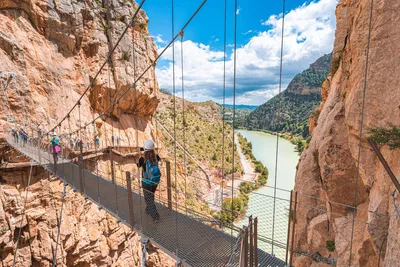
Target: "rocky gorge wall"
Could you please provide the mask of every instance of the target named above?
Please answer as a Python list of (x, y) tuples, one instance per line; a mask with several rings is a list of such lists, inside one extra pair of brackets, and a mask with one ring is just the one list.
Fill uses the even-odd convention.
[[(399, 16), (400, 2), (395, 0), (375, 0), (373, 6), (371, 32), (364, 115), (359, 166), (358, 162), (361, 118), (365, 76), (371, 0), (339, 0), (336, 11), (337, 24), (330, 75), (322, 87), (322, 100), (317, 113), (310, 123), (312, 138), (309, 148), (302, 153), (296, 176), (296, 189), (299, 193), (299, 201), (295, 239), (295, 247), (305, 251), (337, 258), (337, 266), (399, 266), (400, 250), (400, 218), (396, 218), (393, 199), (391, 195), (395, 188), (388, 175), (367, 141), (371, 129), (400, 124), (400, 53), (400, 39)], [(399, 177), (400, 161), (400, 150), (391, 150), (386, 146), (382, 146), (381, 151), (395, 174)], [(297, 256), (294, 266), (329, 266), (320, 262), (316, 262), (303, 256)], [(331, 202), (312, 200), (306, 205), (301, 205), (305, 195)], [(327, 240), (335, 240), (335, 252), (329, 252), (326, 245)], [(352, 231), (353, 214), (352, 208), (355, 199), (358, 210)], [(334, 202), (342, 203), (349, 206), (331, 204)], [(399, 198), (399, 192), (395, 192), (395, 198)], [(352, 259), (350, 265), (350, 251), (352, 251)]]
[[(0, 8), (0, 81), (7, 85), (8, 106), (3, 95), (0, 117), (0, 149), (1, 161), (5, 156), (8, 162), (29, 161), (11, 153), (4, 144), (4, 134), (14, 126), (6, 121), (12, 115), (18, 125), (22, 125), (28, 119), (28, 124), (25, 128), (29, 135), (36, 136), (37, 125), (47, 131), (63, 118), (85, 90), (136, 11), (138, 5), (133, 1), (104, 0), (100, 1), (90, 0), (1, 0)], [(29, 169), (0, 170), (0, 266), (11, 266), (20, 222), (23, 220), (22, 234), (16, 266), (51, 266), (54, 249), (61, 201), (62, 184), (38, 167), (34, 167), (33, 180), (29, 188), (26, 216), (22, 215)], [(141, 266), (141, 254), (140, 235), (131, 231), (95, 205), (68, 189), (66, 196), (58, 256), (58, 266)], [(110, 106), (135, 80), (157, 56), (156, 47), (147, 30), (148, 19), (144, 11), (140, 11), (135, 20), (134, 30), (129, 29), (112, 56), (110, 61), (99, 74), (88, 93), (82, 100), (79, 114), (77, 108), (71, 113), (69, 122), (65, 121), (57, 130), (58, 134), (66, 133), (89, 121)], [(152, 118), (159, 101), (159, 93), (154, 68), (150, 68), (136, 84), (136, 90), (131, 89), (117, 104), (110, 114), (97, 121), (94, 128), (82, 130), (79, 137), (91, 142), (98, 133), (101, 142), (111, 141), (112, 128), (122, 134), (123, 145), (136, 146), (148, 138), (156, 139)], [(150, 255), (149, 266), (173, 266), (173, 261), (164, 254), (154, 250)], [(9, 78), (12, 72), (16, 76)]]

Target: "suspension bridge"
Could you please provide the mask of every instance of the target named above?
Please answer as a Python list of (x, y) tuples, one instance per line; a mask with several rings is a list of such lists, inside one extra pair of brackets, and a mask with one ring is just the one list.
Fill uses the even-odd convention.
[[(135, 160), (140, 154), (138, 131), (136, 131), (136, 146), (120, 147), (109, 146), (101, 149), (96, 148), (84, 152), (81, 145), (79, 152), (71, 152), (72, 157), (66, 154), (67, 149), (65, 145), (58, 160), (53, 157), (44, 141), (50, 133), (58, 130), (62, 138), (69, 139), (107, 116), (112, 117), (112, 112), (118, 103), (131, 89), (135, 92), (133, 114), (137, 108), (136, 85), (150, 69), (155, 67), (156, 63), (169, 47), (173, 49), (173, 63), (175, 63), (174, 43), (179, 37), (182, 45), (185, 29), (208, 1), (204, 0), (180, 30), (176, 33), (174, 29), (174, 11), (172, 7), (172, 38), (155, 59), (141, 74), (137, 75), (135, 67), (133, 69), (134, 83), (122, 93), (118, 93), (114, 99), (110, 99), (110, 106), (96, 115), (94, 119), (82, 125), (80, 110), (82, 100), (92, 88), (97, 78), (106, 65), (112, 70), (111, 57), (121, 40), (131, 28), (132, 34), (132, 64), (136, 67), (135, 36), (134, 32), (135, 18), (146, 0), (142, 0), (129, 23), (114, 46), (110, 50), (106, 59), (81, 96), (63, 118), (59, 119), (51, 129), (26, 142), (16, 142), (10, 134), (5, 137), (9, 146), (31, 159), (30, 166), (37, 165), (41, 166), (64, 182), (63, 204), (67, 185), (72, 188), (128, 226), (148, 238), (174, 258), (183, 266), (252, 266), (272, 266), (277, 267), (292, 266), (293, 257), (295, 253), (313, 258), (319, 256), (295, 247), (296, 206), (312, 206), (319, 213), (328, 215), (328, 210), (322, 207), (337, 205), (344, 209), (351, 209), (357, 213), (363, 212), (377, 216), (382, 215), (363, 210), (358, 210), (351, 206), (331, 202), (313, 197), (290, 192), (290, 199), (281, 199), (276, 196), (276, 186), (272, 197), (255, 193), (255, 198), (260, 197), (260, 205), (267, 215), (256, 218), (250, 217), (247, 226), (238, 227), (231, 223), (227, 223), (190, 209), (172, 198), (172, 189), (178, 196), (176, 179), (177, 173), (177, 162), (176, 153), (177, 147), (183, 151), (183, 166), (186, 166), (186, 157), (195, 162), (206, 176), (205, 182), (211, 187), (212, 182), (206, 170), (197, 159), (190, 154), (186, 145), (184, 134), (182, 142), (178, 142), (176, 135), (176, 116), (174, 116), (174, 130), (167, 129), (160, 124), (174, 142), (174, 169), (168, 161), (164, 174), (167, 179), (167, 197), (156, 196), (156, 207), (160, 215), (160, 222), (155, 222), (146, 214), (145, 201), (140, 183), (140, 173), (124, 173), (124, 179), (116, 179), (113, 159), (114, 155)], [(93, 166), (87, 165), (88, 161), (106, 154), (110, 154), (111, 178), (99, 172), (97, 160)], [(17, 124), (8, 103), (7, 94), (3, 88), (2, 102), (7, 106), (10, 126), (27, 125), (25, 117)], [(79, 113), (79, 128), (63, 131), (61, 126), (65, 123), (70, 124), (71, 113), (77, 109)], [(236, 16), (234, 16), (234, 50), (233, 105), (235, 108), (236, 81)], [(182, 97), (184, 101), (184, 80), (183, 47), (181, 47)], [(280, 93), (282, 83), (283, 33), (282, 35), (280, 69)], [(224, 41), (224, 51), (226, 56), (226, 30), (227, 0), (225, 4)], [(173, 79), (174, 115), (176, 114), (175, 68)], [(258, 233), (260, 226), (265, 227), (270, 234)], [(14, 262), (18, 254), (18, 241), (22, 230), (20, 226)], [(57, 247), (54, 254), (53, 266), (57, 266)], [(223, 85), (225, 105), (225, 55), (224, 60), (224, 76)], [(234, 174), (232, 174), (232, 186), (226, 190), (234, 191)], [(335, 259), (322, 259), (329, 264), (335, 264)], [(60, 224), (59, 222), (56, 246), (59, 244)], [(276, 122), (280, 117), (280, 100), (279, 102)], [(185, 197), (186, 195), (186, 180), (189, 176), (185, 170)], [(285, 18), (285, 1), (283, 1), (282, 13)], [(235, 123), (235, 109), (233, 107), (232, 122)], [(279, 149), (279, 138), (277, 137), (276, 155)], [(227, 178), (222, 170), (222, 180), (226, 182)], [(237, 0), (234, 1), (234, 14), (237, 9)], [(352, 224), (365, 222), (356, 221), (354, 214)], [(331, 217), (343, 215), (330, 212)], [(17, 165), (10, 165), (10, 169), (21, 167)], [(137, 116), (133, 115), (138, 129)], [(175, 186), (172, 185), (172, 175), (175, 179)], [(223, 121), (225, 124), (225, 110), (223, 110)], [(234, 214), (232, 197), (232, 209), (228, 211)], [(284, 30), (284, 18), (282, 24), (282, 34)], [(278, 217), (283, 218), (278, 224)], [(276, 167), (278, 164), (278, 157), (276, 157)], [(7, 80), (8, 86), (12, 77)], [(234, 130), (231, 141), (234, 141)], [(236, 164), (233, 159), (232, 168)], [(183, 119), (185, 109), (183, 104)], [(277, 171), (275, 170), (275, 185)], [(223, 128), (223, 141), (225, 136)]]

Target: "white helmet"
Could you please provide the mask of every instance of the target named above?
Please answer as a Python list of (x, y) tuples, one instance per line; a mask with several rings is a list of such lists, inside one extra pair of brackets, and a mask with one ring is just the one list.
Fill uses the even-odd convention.
[(56, 132), (53, 132), (52, 136), (53, 134), (53, 136), (57, 136)]
[(144, 151), (148, 151), (153, 150), (155, 149), (155, 145), (153, 141), (149, 139), (150, 140), (146, 140), (144, 143)]

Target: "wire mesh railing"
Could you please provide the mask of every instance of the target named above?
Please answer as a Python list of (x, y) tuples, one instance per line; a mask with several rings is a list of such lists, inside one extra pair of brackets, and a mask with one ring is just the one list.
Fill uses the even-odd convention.
[[(137, 169), (131, 168), (128, 176), (123, 166), (111, 167), (112, 162), (98, 159), (90, 159), (84, 160), (82, 150), (78, 157), (68, 158), (67, 151), (61, 142), (61, 151), (57, 157), (50, 153), (49, 146), (44, 142), (29, 140), (25, 142), (15, 142), (11, 136), (7, 136), (7, 141), (11, 146), (32, 159), (63, 180), (70, 186), (123, 222), (154, 240), (158, 244), (172, 253), (174, 257), (191, 266), (225, 266), (232, 259), (233, 248), (236, 242), (236, 235), (241, 232), (241, 228), (233, 224), (220, 221), (212, 216), (187, 207), (184, 202), (178, 200), (185, 195), (179, 192), (178, 185), (161, 186), (156, 192), (150, 188), (146, 188), (137, 175)], [(171, 176), (166, 174), (169, 165), (168, 162), (160, 168), (165, 176)], [(270, 256), (261, 249), (259, 254), (268, 260)], [(110, 177), (114, 171), (114, 184)], [(239, 266), (239, 262), (235, 262), (232, 266)], [(236, 261), (238, 257), (233, 256)], [(232, 231), (233, 235), (228, 233)]]

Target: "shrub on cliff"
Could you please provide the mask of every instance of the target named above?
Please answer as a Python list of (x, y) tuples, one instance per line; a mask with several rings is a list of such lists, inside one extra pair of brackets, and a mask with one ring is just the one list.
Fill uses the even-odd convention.
[(391, 124), (390, 123), (389, 128), (378, 127), (370, 130), (370, 138), (378, 144), (384, 145), (388, 145), (391, 150), (395, 149), (400, 148), (400, 126), (395, 126)]

